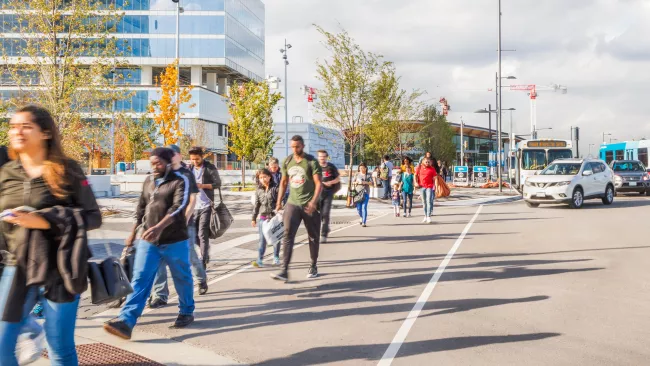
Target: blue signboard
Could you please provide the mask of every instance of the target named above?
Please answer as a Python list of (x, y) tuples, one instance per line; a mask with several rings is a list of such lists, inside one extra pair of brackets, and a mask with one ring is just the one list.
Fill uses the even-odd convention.
[(467, 166), (455, 166), (454, 169), (453, 179), (453, 183), (456, 185), (469, 185), (468, 168)]
[(474, 184), (475, 185), (479, 185), (484, 184), (488, 182), (488, 167), (486, 166), (474, 166), (473, 169), (472, 180)]

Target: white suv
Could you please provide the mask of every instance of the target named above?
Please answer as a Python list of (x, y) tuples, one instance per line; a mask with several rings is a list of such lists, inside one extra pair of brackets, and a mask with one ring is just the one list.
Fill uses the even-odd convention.
[(545, 169), (526, 180), (523, 190), (523, 197), (529, 207), (537, 207), (541, 204), (549, 204), (568, 203), (571, 208), (581, 208), (587, 199), (600, 198), (605, 205), (612, 205), (615, 196), (614, 183), (614, 175), (612, 171), (603, 161), (594, 159), (564, 159), (554, 161)]

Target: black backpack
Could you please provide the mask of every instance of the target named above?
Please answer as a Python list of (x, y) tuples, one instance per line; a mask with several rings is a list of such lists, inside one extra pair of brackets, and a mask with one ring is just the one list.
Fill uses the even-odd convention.
[(9, 162), (9, 159), (7, 149), (5, 146), (0, 146), (0, 167), (1, 167), (8, 162)]

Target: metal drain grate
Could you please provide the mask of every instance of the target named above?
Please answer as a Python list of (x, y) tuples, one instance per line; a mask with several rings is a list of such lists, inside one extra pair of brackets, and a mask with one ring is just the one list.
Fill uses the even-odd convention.
[[(103, 343), (94, 343), (92, 344), (85, 344), (76, 346), (80, 366), (96, 366), (109, 365), (132, 366), (164, 366), (164, 365), (141, 356)], [(44, 352), (44, 357), (48, 359), (47, 351)]]

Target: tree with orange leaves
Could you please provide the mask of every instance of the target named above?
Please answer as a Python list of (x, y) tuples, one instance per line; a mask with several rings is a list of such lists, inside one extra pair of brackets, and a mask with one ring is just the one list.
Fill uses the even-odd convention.
[[(153, 114), (154, 123), (158, 126), (160, 135), (164, 138), (164, 145), (174, 144), (178, 143), (179, 138), (184, 134), (180, 126), (180, 118), (183, 114), (179, 112), (181, 104), (190, 102), (192, 86), (181, 87), (179, 83), (177, 64), (178, 60), (167, 66), (164, 72), (155, 78), (155, 83), (160, 86), (159, 95), (161, 96), (159, 100), (151, 102), (148, 108), (148, 112)], [(195, 106), (193, 103), (190, 108)]]

